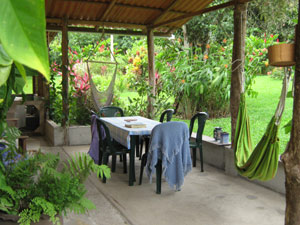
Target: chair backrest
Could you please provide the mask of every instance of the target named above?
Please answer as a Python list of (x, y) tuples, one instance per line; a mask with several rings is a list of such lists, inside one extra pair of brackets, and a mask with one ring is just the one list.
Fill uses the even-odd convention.
[(99, 149), (102, 151), (106, 151), (106, 149), (108, 146), (110, 150), (113, 150), (112, 145), (112, 143), (109, 129), (108, 128), (105, 123), (98, 118), (96, 119), (97, 123), (97, 126), (99, 138)]
[(165, 119), (165, 115), (166, 117), (166, 122), (170, 122), (174, 113), (174, 110), (172, 109), (168, 109), (166, 110), (161, 114), (160, 118), (160, 122), (163, 123)]
[(124, 116), (124, 112), (123, 111), (120, 107), (112, 106), (105, 106), (107, 107), (102, 107), (99, 112), (100, 113), (100, 117), (115, 117), (119, 116), (123, 117)]
[(197, 143), (201, 143), (202, 141), (202, 135), (204, 130), (206, 119), (207, 121), (208, 115), (206, 112), (197, 112), (191, 119), (189, 129), (189, 133), (190, 137), (191, 137), (193, 130), (195, 121), (198, 120), (198, 127), (197, 131), (196, 140)]

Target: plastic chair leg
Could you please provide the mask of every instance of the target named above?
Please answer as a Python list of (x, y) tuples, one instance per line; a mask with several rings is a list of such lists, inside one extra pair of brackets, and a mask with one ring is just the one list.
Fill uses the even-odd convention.
[(200, 158), (201, 168), (201, 172), (204, 172), (203, 165), (203, 155), (202, 146), (199, 147)]
[(196, 167), (196, 148), (192, 148), (192, 153), (193, 163), (193, 167)]
[(141, 163), (140, 175), (139, 180), (139, 185), (143, 184), (142, 183), (143, 173), (145, 165), (146, 167), (147, 159), (147, 154), (145, 154), (142, 156)]
[(127, 156), (125, 152), (122, 156), (123, 160), (123, 173), (125, 173), (126, 175), (127, 171)]
[(162, 161), (160, 160), (158, 160), (158, 162), (156, 166), (156, 194), (161, 194), (161, 185), (162, 169)]
[(141, 153), (140, 150), (139, 146), (141, 137), (139, 136), (137, 136), (136, 139), (136, 157), (139, 157)]
[(112, 165), (111, 172), (115, 172), (116, 168), (116, 155), (112, 155)]
[(140, 161), (142, 158), (143, 146), (144, 140), (143, 139), (145, 138), (141, 138), (140, 146), (139, 159)]
[[(104, 154), (103, 157), (103, 164), (106, 165), (108, 164), (108, 155)], [(103, 177), (102, 182), (105, 183), (106, 183), (106, 178), (104, 174), (103, 173)]]

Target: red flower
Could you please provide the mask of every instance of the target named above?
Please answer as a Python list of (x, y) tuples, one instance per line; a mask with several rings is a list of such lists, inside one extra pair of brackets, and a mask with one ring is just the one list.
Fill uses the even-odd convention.
[(279, 43), (279, 39), (275, 40)]
[(252, 56), (249, 61), (250, 62), (254, 61), (253, 60)]
[(275, 36), (272, 34), (269, 36), (272, 38)]
[(264, 54), (262, 53), (261, 51), (259, 54), (260, 56)]

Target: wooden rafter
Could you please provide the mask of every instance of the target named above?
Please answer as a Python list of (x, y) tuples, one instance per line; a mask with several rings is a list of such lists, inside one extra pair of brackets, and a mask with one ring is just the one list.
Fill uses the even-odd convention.
[[(132, 8), (144, 10), (151, 10), (159, 12), (162, 12), (166, 9), (160, 8), (156, 8), (152, 7), (142, 6), (133, 5), (122, 3), (115, 3), (115, 7), (116, 6), (127, 8)], [(107, 6), (111, 3), (95, 1), (77, 0), (58, 0), (56, 1), (69, 2), (75, 2), (88, 4), (92, 4), (107, 5)], [(170, 10), (170, 12), (178, 14), (185, 14), (186, 12), (175, 10)]]
[(171, 23), (186, 19), (206, 13), (229, 7), (233, 6), (237, 3), (246, 3), (252, 1), (250, 0), (234, 0), (218, 5), (207, 8), (191, 13), (180, 16), (177, 17), (160, 23), (149, 26), (149, 28), (153, 29), (159, 27), (164, 26)]
[[(144, 36), (147, 34), (142, 30), (139, 31), (135, 30), (126, 30), (108, 29), (104, 29), (104, 33), (107, 34), (111, 34), (129, 36)], [(94, 33), (102, 33), (103, 31), (103, 29), (92, 28), (84, 27), (75, 27), (69, 26), (68, 29), (69, 32), (75, 32)], [(57, 26), (47, 25), (46, 29), (47, 31), (56, 32), (62, 31), (62, 26)], [(170, 33), (169, 32), (163, 33), (165, 32), (154, 32), (154, 36), (161, 37), (169, 37), (170, 35)], [(173, 27), (172, 30), (174, 29)]]
[(155, 24), (149, 27), (153, 29), (159, 27), (164, 26), (171, 23), (186, 19), (209, 12), (224, 8), (232, 6), (235, 4), (235, 1), (229, 1), (231, 2), (224, 3), (219, 5), (213, 6), (209, 8), (204, 9), (191, 13), (180, 16), (166, 21), (160, 22), (162, 23)]
[(152, 21), (152, 24), (154, 24), (158, 21), (167, 13), (171, 10), (178, 1), (179, 0), (173, 0), (173, 1), (160, 15), (153, 20), (155, 21)]
[(100, 19), (100, 21), (104, 21), (109, 14), (116, 3), (117, 0), (113, 0), (108, 6), (104, 13)]
[[(97, 21), (91, 20), (93, 21), (87, 20), (71, 20), (73, 19), (68, 20), (68, 22), (69, 25), (75, 24), (73, 25), (84, 25), (99, 26), (116, 27), (120, 27), (136, 29), (145, 29), (146, 27), (145, 25), (139, 24), (126, 23), (114, 22)], [(47, 23), (50, 24), (61, 24), (61, 18), (46, 18)]]

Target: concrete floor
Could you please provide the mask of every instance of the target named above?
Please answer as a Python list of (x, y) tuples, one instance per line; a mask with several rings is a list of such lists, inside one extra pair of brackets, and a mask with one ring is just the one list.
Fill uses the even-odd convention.
[[(145, 174), (142, 185), (128, 186), (128, 174), (122, 174), (122, 163), (118, 163), (116, 173), (112, 173), (112, 178), (104, 185), (94, 174), (89, 177), (86, 184), (88, 190), (87, 197), (94, 202), (97, 208), (96, 210), (90, 211), (88, 215), (79, 215), (69, 214), (64, 220), (64, 225), (116, 225), (123, 224), (146, 225), (178, 225), (252, 225), (256, 224), (263, 225), (284, 225), (285, 197), (282, 195), (237, 177), (233, 177), (226, 175), (221, 171), (207, 165), (204, 168), (205, 172), (201, 173), (199, 167), (193, 168), (192, 172), (187, 175), (181, 191), (177, 192), (171, 191), (165, 181), (162, 185), (162, 195), (155, 194), (156, 183), (149, 184)], [(40, 140), (40, 146), (43, 151), (60, 152), (61, 158), (66, 158), (76, 152), (87, 152), (90, 146), (81, 146), (49, 147), (44, 141)], [(137, 158), (136, 165), (136, 174), (138, 180), (140, 163)], [(32, 147), (38, 141), (36, 140), (31, 140)], [(30, 140), (27, 148), (30, 149)]]

